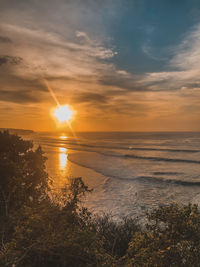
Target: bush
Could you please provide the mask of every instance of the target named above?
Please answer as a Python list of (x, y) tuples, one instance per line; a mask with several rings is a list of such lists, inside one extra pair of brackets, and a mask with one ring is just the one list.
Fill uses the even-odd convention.
[(146, 231), (141, 232), (134, 235), (124, 258), (124, 266), (157, 266), (161, 267), (168, 266), (186, 266), (184, 267), (193, 266), (200, 266), (200, 213), (196, 205), (189, 204), (184, 206), (178, 206), (176, 203), (171, 205), (158, 208), (148, 215), (148, 222)]
[(137, 225), (135, 220), (131, 218), (125, 217), (119, 222), (117, 223), (113, 221), (109, 215), (105, 215), (102, 217), (98, 217), (98, 216), (92, 221), (92, 225), (96, 233), (103, 242), (103, 247), (108, 253), (114, 257), (118, 258), (117, 259), (121, 257), (125, 254), (133, 235), (138, 231), (139, 231), (139, 226)]

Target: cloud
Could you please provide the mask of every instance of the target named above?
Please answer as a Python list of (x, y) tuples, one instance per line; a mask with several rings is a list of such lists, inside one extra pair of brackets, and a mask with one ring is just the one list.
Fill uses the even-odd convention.
[(0, 43), (12, 43), (12, 40), (9, 38), (5, 36), (0, 36)]
[(3, 55), (4, 56), (0, 56), (0, 66), (6, 64), (8, 64), (17, 65), (21, 63), (23, 59), (21, 57), (17, 57), (13, 56)]
[(26, 104), (28, 103), (39, 102), (39, 98), (40, 98), (41, 101), (41, 96), (39, 97), (36, 94), (34, 96), (29, 90), (25, 91), (26, 90), (16, 91), (0, 90), (0, 97), (1, 101), (11, 102), (16, 103), (21, 103)]
[(168, 65), (169, 71), (153, 73), (147, 73), (142, 81), (146, 86), (151, 85), (151, 88), (157, 89), (162, 87), (162, 90), (181, 90), (182, 87), (188, 88), (188, 90), (196, 87), (200, 85), (199, 71), (200, 67), (200, 25), (196, 25), (193, 30), (187, 33), (181, 44), (173, 48), (174, 57), (170, 60)]
[[(101, 75), (98, 80), (100, 84), (106, 86), (110, 86), (120, 88), (125, 90), (124, 92), (125, 94), (125, 91), (139, 92), (150, 91), (150, 89), (148, 89), (148, 86), (143, 86), (140, 82), (139, 74), (138, 76), (132, 75), (128, 77), (123, 74), (113, 71), (113, 74), (111, 71), (110, 73)], [(141, 78), (143, 77), (141, 76), (140, 76)]]
[(12, 25), (2, 25), (2, 30), (7, 32), (7, 34), (13, 36), (14, 45), (10, 45), (10, 51), (14, 54), (13, 56), (19, 55), (21, 56), (23, 55), (24, 60), (31, 66), (35, 66), (35, 71), (41, 67), (46, 68), (46, 74), (54, 74), (59, 73), (60, 76), (61, 73), (70, 74), (78, 74), (83, 75), (88, 73), (91, 74), (95, 74), (95, 71), (99, 70), (105, 67), (104, 63), (98, 60), (112, 58), (116, 53), (110, 48), (106, 48), (98, 42), (94, 41), (79, 42), (78, 38), (75, 43), (67, 40), (63, 40), (61, 36), (50, 32), (46, 32), (42, 30), (33, 30), (23, 27), (16, 26)]
[(93, 105), (105, 104), (108, 103), (108, 96), (107, 98), (106, 94), (102, 94), (86, 92), (83, 92), (78, 94), (74, 96), (73, 97), (73, 102), (84, 103), (89, 103)]
[[(4, 71), (0, 70), (4, 75), (0, 77), (1, 87), (3, 91), (2, 96), (6, 101), (27, 102), (32, 100), (34, 104), (37, 101), (44, 101), (45, 94), (41, 100), (33, 95), (39, 90), (46, 93), (46, 99), (49, 99), (49, 94), (42, 80), (47, 79), (57, 95), (67, 94), (75, 103), (84, 103), (89, 106), (98, 108), (117, 105), (117, 110), (122, 112), (131, 113), (130, 93), (135, 93), (134, 100), (140, 97), (136, 94), (152, 93), (151, 92), (175, 91), (179, 90), (184, 86), (188, 88), (193, 88), (193, 85), (197, 86), (200, 82), (197, 78), (193, 64), (189, 69), (183, 68), (179, 69), (179, 60), (181, 54), (183, 59), (189, 57), (191, 52), (181, 44), (181, 49), (176, 48), (176, 54), (170, 62), (169, 67), (175, 69), (170, 71), (141, 74), (133, 74), (121, 69), (117, 69), (113, 61), (107, 59), (114, 59), (115, 53), (112, 47), (106, 47), (100, 41), (94, 40), (85, 32), (78, 31), (74, 32), (75, 40), (64, 39), (58, 34), (41, 30), (37, 30), (19, 26), (6, 24), (2, 24), (1, 27), (2, 32), (7, 34), (8, 38), (12, 38), (13, 41), (7, 45), (7, 50), (11, 53), (0, 57), (0, 66), (5, 67)], [(110, 97), (112, 91), (115, 98), (123, 96), (128, 107)], [(92, 87), (97, 89), (96, 93), (91, 93)], [(196, 43), (192, 50), (199, 49)], [(14, 92), (15, 90), (19, 92), (18, 96)], [(27, 93), (27, 87), (31, 93)], [(4, 92), (8, 89), (8, 95)], [(136, 105), (139, 111), (139, 106)]]
[(167, 57), (164, 57), (160, 55), (159, 56), (157, 51), (155, 52), (152, 48), (148, 43), (148, 42), (144, 44), (141, 47), (142, 50), (144, 54), (145, 54), (150, 58), (157, 61), (166, 61), (167, 59)]
[[(0, 79), (2, 88), (7, 88), (11, 91), (15, 90), (20, 92), (25, 85), (33, 92), (38, 90), (37, 87), (41, 88), (41, 87), (45, 88), (42, 84), (42, 80), (46, 79), (51, 82), (55, 81), (57, 87), (58, 85), (60, 90), (64, 89), (67, 81), (77, 84), (77, 81), (89, 84), (92, 83), (96, 83), (97, 78), (103, 70), (110, 68), (110, 65), (103, 61), (114, 56), (115, 52), (110, 48), (106, 48), (100, 43), (91, 39), (82, 41), (78, 39), (74, 42), (66, 40), (63, 40), (61, 36), (41, 30), (34, 30), (12, 25), (7, 25), (3, 24), (1, 28), (3, 32), (7, 32), (7, 36), (12, 36), (13, 42), (6, 49), (11, 54), (0, 57), (0, 66), (5, 67), (1, 70), (2, 75)], [(80, 36), (87, 36), (87, 34), (82, 32)], [(16, 98), (18, 102), (21, 95)], [(6, 100), (10, 99), (6, 95)], [(14, 79), (18, 82), (13, 83)], [(22, 102), (24, 99), (22, 96)]]
[(170, 65), (180, 70), (188, 70), (186, 71), (197, 69), (200, 65), (200, 38), (200, 24), (198, 24), (189, 32), (186, 34), (184, 39), (181, 43), (181, 44), (174, 48), (174, 51), (176, 54), (172, 60), (170, 61)]

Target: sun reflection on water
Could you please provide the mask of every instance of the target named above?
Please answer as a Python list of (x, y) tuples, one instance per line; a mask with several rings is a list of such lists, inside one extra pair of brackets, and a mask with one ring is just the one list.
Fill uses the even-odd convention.
[(66, 135), (63, 135), (59, 137), (60, 139), (65, 140), (68, 138)]
[(67, 160), (68, 162), (67, 158), (68, 156), (67, 152), (67, 149), (63, 147), (59, 147), (59, 166), (60, 170), (65, 171), (67, 166)]

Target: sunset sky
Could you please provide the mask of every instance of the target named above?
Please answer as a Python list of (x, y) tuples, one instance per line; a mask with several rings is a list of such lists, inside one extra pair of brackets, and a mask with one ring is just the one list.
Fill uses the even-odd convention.
[(38, 131), (53, 131), (58, 129), (55, 121), (52, 117), (51, 111), (56, 105), (55, 101), (47, 88), (47, 84), (53, 91), (61, 105), (69, 104), (76, 112), (72, 125), (74, 131), (200, 131), (200, 0), (194, 0), (95, 0), (45, 0), (0, 0), (0, 127), (6, 127), (30, 129)]

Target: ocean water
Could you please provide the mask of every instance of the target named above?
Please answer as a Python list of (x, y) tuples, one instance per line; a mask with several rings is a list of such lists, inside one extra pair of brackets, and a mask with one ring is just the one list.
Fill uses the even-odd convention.
[(45, 152), (45, 154), (48, 159), (46, 164), (47, 170), (54, 182), (54, 186), (58, 191), (70, 178), (77, 177), (82, 177), (84, 181), (94, 191), (86, 196), (83, 200), (84, 204), (92, 211), (99, 214), (106, 213), (110, 213), (117, 219), (127, 215), (141, 217), (146, 211), (163, 204), (168, 204), (173, 202), (184, 203), (190, 202), (200, 204), (200, 133), (185, 132), (139, 133), (77, 133), (76, 136), (69, 134), (58, 135), (46, 133), (37, 133), (28, 137), (36, 144), (40, 144)]

